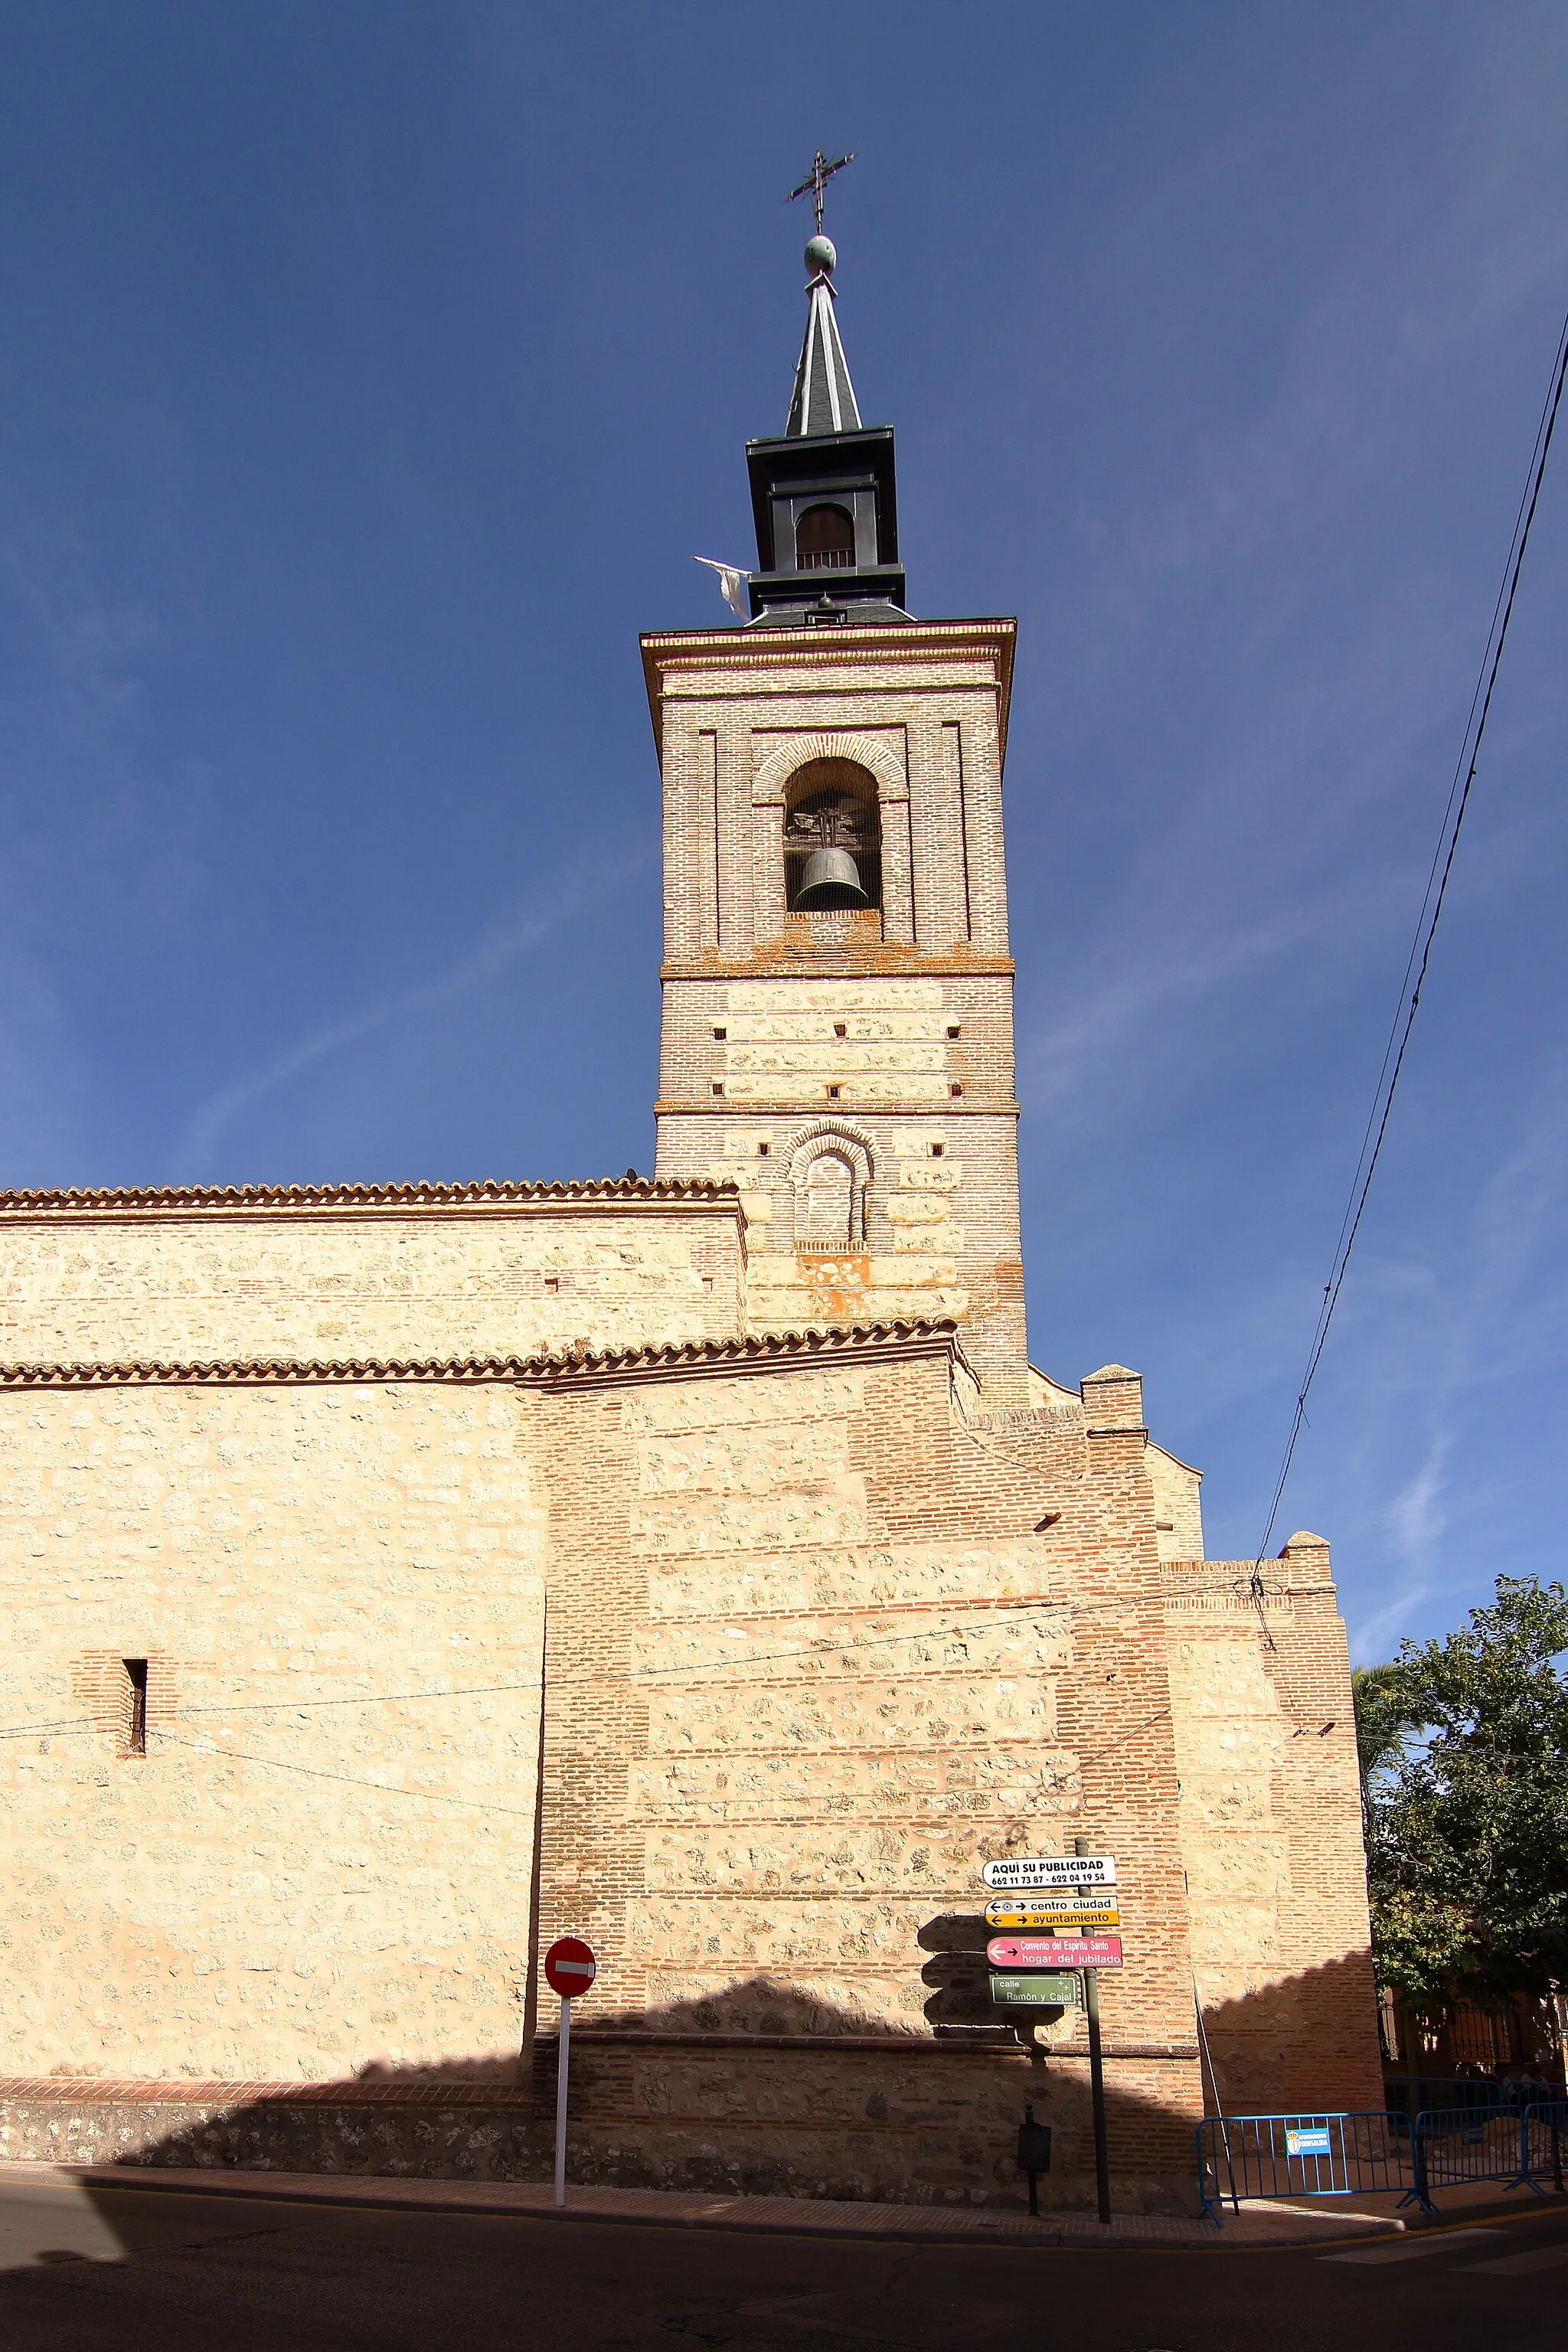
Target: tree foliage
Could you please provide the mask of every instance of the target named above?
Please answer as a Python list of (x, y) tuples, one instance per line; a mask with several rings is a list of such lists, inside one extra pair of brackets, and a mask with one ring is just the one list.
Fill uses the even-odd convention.
[(1355, 1690), (1378, 1979), (1409, 2008), (1430, 2013), (1456, 1997), (1500, 2010), (1515, 1992), (1542, 1998), (1568, 1985), (1568, 1688), (1562, 1664), (1568, 1648), (1568, 1594), (1559, 1583), (1500, 1577), (1494, 1603), (1470, 1612), (1469, 1622), (1442, 1641), (1404, 1644), (1395, 1662), (1357, 1673)]

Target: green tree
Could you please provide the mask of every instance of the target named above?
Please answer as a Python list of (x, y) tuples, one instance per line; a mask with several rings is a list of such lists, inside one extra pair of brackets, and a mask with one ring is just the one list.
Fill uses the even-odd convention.
[(1363, 1673), (1357, 1692), (1375, 1958), (1379, 1979), (1411, 2010), (1430, 2015), (1456, 1997), (1498, 2011), (1518, 1991), (1543, 1999), (1568, 1985), (1568, 1595), (1561, 1584), (1500, 1577), (1494, 1604), (1470, 1612), (1469, 1622), (1441, 1642), (1404, 1644), (1397, 1661)]

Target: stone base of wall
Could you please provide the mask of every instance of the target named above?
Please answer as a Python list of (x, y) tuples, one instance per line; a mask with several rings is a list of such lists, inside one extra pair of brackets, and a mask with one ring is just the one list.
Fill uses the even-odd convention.
[(521, 2182), (549, 2179), (552, 2161), (552, 2126), (524, 2103), (494, 2103), (484, 2104), (334, 2103), (289, 2097), (220, 2104), (198, 2099), (100, 2100), (14, 2097), (0, 2099), (0, 2162), (186, 2168)]
[[(728, 2053), (636, 2046), (637, 2036), (574, 2054), (568, 2176), (581, 2185), (1023, 2210), (1027, 2196), (1014, 2157), (1026, 2099), (1056, 2133), (1055, 2165), (1039, 2185), (1044, 2206), (1072, 2210), (1094, 2204), (1087, 2068), (1080, 2055), (1044, 2064), (1024, 2053), (922, 2051), (921, 2060), (869, 2049)], [(553, 2047), (539, 2044), (534, 2082), (331, 2084), (19, 2080), (0, 2083), (0, 2162), (224, 2169), (522, 2183), (548, 2180), (553, 2165)], [(1159, 2058), (1119, 2070), (1141, 2080), (1110, 2085), (1113, 2202), (1121, 2212), (1176, 2214), (1194, 2210), (1190, 2120), (1178, 2112), (1191, 2063)]]

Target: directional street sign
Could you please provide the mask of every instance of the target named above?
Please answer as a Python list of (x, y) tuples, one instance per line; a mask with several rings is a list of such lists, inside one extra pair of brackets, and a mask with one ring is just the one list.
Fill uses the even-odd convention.
[(987, 1889), (999, 1892), (1115, 1886), (1117, 1879), (1115, 1856), (1099, 1855), (1016, 1857), (988, 1861), (982, 1866), (982, 1882)]
[(1121, 1968), (1122, 1946), (1120, 1936), (1047, 1937), (1001, 1937), (989, 1940), (986, 1956), (994, 1969), (1067, 1969)]
[(1000, 2007), (1076, 2007), (1079, 1979), (1071, 1972), (993, 1972), (990, 1980), (992, 2003)]
[(984, 1917), (991, 1929), (1045, 1929), (1059, 1932), (1087, 1929), (1095, 1933), (1121, 1926), (1117, 1892), (1109, 1888), (1101, 1892), (1084, 1890), (1037, 1895), (1018, 1895), (987, 1904)]

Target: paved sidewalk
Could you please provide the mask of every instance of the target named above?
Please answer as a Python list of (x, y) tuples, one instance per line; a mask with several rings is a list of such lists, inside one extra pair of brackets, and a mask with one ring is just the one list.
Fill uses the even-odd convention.
[(713, 2197), (663, 2191), (569, 2186), (564, 2211), (555, 2211), (550, 2185), (157, 2167), (76, 2167), (16, 2163), (0, 2166), (0, 2189), (6, 2179), (68, 2179), (89, 2187), (144, 2193), (176, 2191), (366, 2208), (526, 2217), (573, 2223), (615, 2223), (734, 2231), (970, 2244), (989, 2242), (1019, 2246), (1257, 2248), (1314, 2245), (1401, 2232), (1406, 2226), (1392, 2198), (1247, 2205), (1219, 2226), (1196, 2219), (1144, 2215), (1115, 2216), (1108, 2228), (1079, 2211), (1047, 2211), (1035, 2221), (1020, 2210), (763, 2197)]

